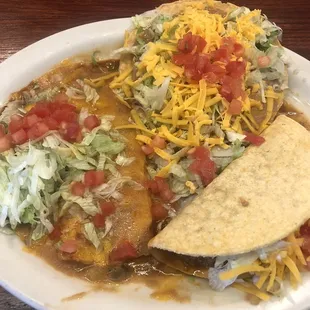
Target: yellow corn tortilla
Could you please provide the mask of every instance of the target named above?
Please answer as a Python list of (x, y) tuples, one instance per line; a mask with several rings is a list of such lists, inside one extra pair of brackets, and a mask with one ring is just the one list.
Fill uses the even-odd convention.
[(211, 257), (218, 256), (241, 254), (266, 246), (286, 237), (301, 226), (310, 216), (310, 133), (298, 123), (288, 117), (280, 115), (263, 134), (266, 140), (261, 146), (249, 146), (242, 157), (234, 161), (188, 206), (157, 235), (149, 243), (149, 247), (156, 248), (186, 255)]

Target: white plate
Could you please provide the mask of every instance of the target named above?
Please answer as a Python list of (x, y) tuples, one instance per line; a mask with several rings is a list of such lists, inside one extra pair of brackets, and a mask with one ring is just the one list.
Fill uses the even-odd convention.
[[(215, 308), (219, 310), (260, 308), (277, 310), (292, 309), (304, 309), (310, 305), (310, 276), (305, 275), (303, 285), (296, 291), (289, 292), (290, 298), (286, 298), (281, 301), (276, 300), (268, 303), (262, 303), (258, 306), (252, 306), (244, 301), (243, 295), (232, 289), (227, 290), (223, 293), (212, 292), (204, 287), (200, 288), (194, 287), (191, 296), (191, 302), (187, 304), (180, 304), (174, 301), (160, 302), (149, 298), (150, 290), (142, 285), (138, 291), (136, 285), (124, 285), (119, 293), (93, 292), (81, 299), (68, 302), (61, 301), (64, 298), (82, 292), (88, 291), (92, 288), (89, 283), (67, 276), (55, 270), (40, 259), (22, 251), (23, 244), (15, 237), (0, 235), (0, 282), (3, 287), (20, 299), (37, 309), (95, 310), (100, 309), (139, 309), (146, 308), (150, 310), (159, 308), (163, 310), (200, 309), (211, 309)], [(65, 58), (102, 47), (108, 56), (111, 50), (121, 46), (125, 29), (130, 26), (130, 19), (118, 19), (89, 24), (71, 29), (57, 34), (40, 41), (19, 52), (0, 65), (0, 104), (3, 104), (10, 94), (25, 86), (33, 79), (43, 74), (56, 64)], [(308, 96), (310, 85), (310, 62), (291, 51), (287, 51), (292, 63), (290, 67), (290, 84), (293, 91), (299, 96), (300, 100), (296, 104), (310, 116), (310, 106)]]

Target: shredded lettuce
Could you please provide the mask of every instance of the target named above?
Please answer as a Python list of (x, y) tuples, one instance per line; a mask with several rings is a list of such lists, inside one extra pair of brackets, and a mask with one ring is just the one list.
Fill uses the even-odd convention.
[(122, 166), (128, 166), (135, 161), (135, 157), (127, 157), (121, 154), (118, 154), (118, 155), (115, 160), (116, 164)]
[(100, 245), (100, 241), (96, 231), (95, 227), (93, 223), (88, 223), (84, 224), (84, 230), (83, 232), (85, 237), (94, 245), (97, 250)]
[(134, 95), (135, 99), (139, 101), (141, 105), (145, 107), (145, 108), (149, 108), (155, 111), (158, 111), (162, 109), (168, 90), (169, 85), (171, 78), (167, 77), (159, 88), (155, 86), (151, 88), (142, 84), (138, 85), (134, 91)]
[(99, 134), (94, 137), (94, 138), (91, 143), (92, 148), (93, 147), (100, 153), (115, 154), (115, 155), (119, 153), (124, 150), (125, 146), (125, 144), (121, 142), (117, 141), (113, 141), (108, 135), (103, 134)]

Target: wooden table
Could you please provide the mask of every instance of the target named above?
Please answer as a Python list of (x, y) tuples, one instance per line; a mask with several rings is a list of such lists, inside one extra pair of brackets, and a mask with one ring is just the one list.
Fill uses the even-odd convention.
[[(51, 0), (0, 0), (0, 63), (8, 57), (23, 48), (43, 38), (68, 28), (96, 21), (121, 17), (127, 17), (151, 9), (165, 1), (159, 0), (92, 0)], [(249, 1), (241, 0), (236, 0), (234, 4), (247, 6), (252, 9), (259, 8), (273, 21), (279, 25), (284, 30), (283, 43), (285, 46), (310, 60), (310, 0), (253, 0)], [(31, 309), (7, 293), (0, 289), (0, 309)]]

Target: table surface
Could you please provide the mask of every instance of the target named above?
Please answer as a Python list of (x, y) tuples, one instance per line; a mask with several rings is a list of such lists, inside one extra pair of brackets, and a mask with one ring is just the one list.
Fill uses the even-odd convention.
[[(153, 8), (166, 1), (158, 0), (106, 0), (102, 1), (88, 0), (73, 0), (69, 1), (65, 0), (9, 0), (0, 0), (0, 63), (13, 54), (27, 46), (43, 38), (63, 30), (80, 25), (97, 21), (130, 16)], [(269, 17), (269, 19), (279, 25), (284, 30), (283, 41), (283, 45), (310, 60), (310, 0), (253, 0), (249, 1), (241, 0), (232, 1), (237, 5), (245, 5), (252, 9), (259, 8)], [(0, 309), (31, 309), (0, 288)]]

